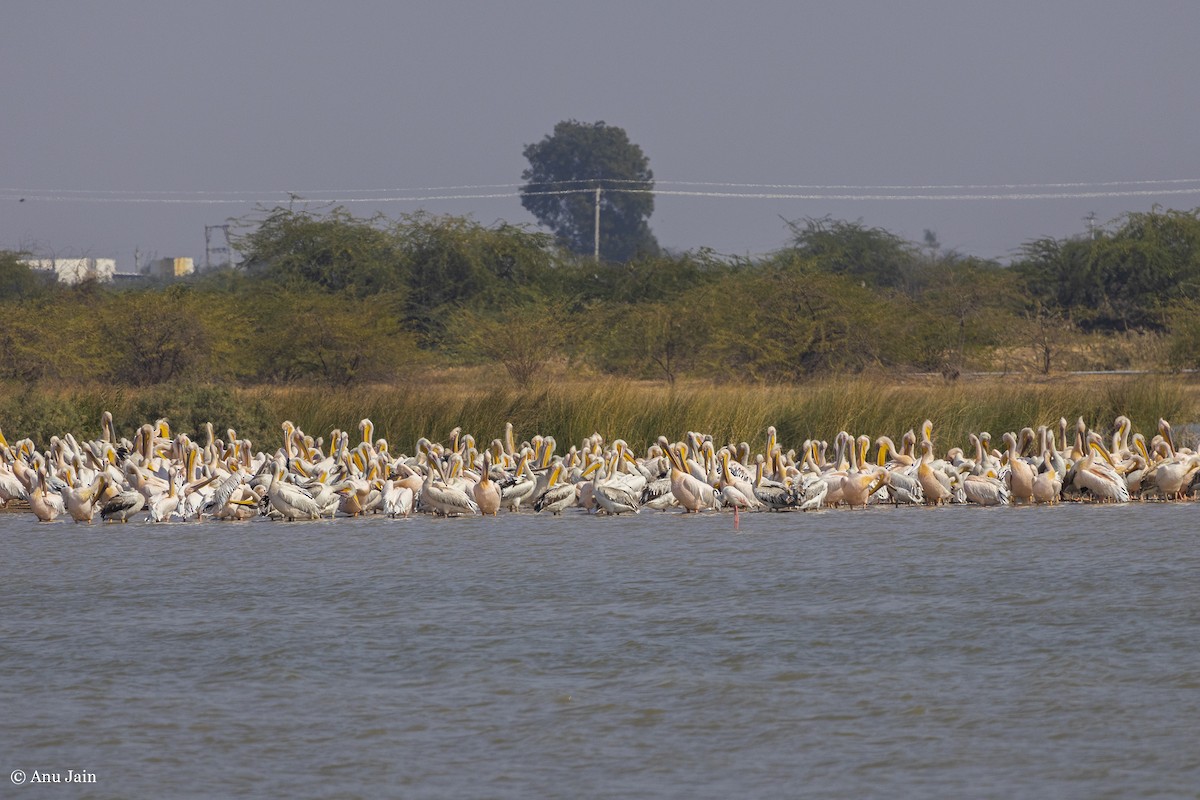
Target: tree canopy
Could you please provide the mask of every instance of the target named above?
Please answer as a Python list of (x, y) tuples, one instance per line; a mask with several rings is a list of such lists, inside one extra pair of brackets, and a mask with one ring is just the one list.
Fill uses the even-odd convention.
[(527, 145), (523, 153), (531, 165), (523, 173), (522, 204), (544, 226), (550, 229), (559, 243), (574, 253), (588, 256), (594, 251), (596, 189), (600, 189), (600, 256), (608, 261), (627, 261), (635, 257), (657, 255), (659, 248), (647, 222), (654, 209), (653, 176), (648, 159), (639, 146), (632, 143), (623, 128), (607, 125), (602, 121), (588, 124), (570, 120), (557, 123), (552, 133), (536, 143)]
[(0, 296), (10, 311), (0, 329), (0, 381), (94, 381), (145, 386), (200, 380), (221, 383), (316, 383), (333, 386), (403, 380), (415, 365), (489, 365), (522, 386), (567, 365), (588, 374), (666, 380), (690, 379), (780, 381), (881, 368), (953, 375), (972, 370), (1006, 369), (1022, 361), (1039, 369), (1128, 369), (1109, 342), (1147, 340), (1145, 364), (1190, 369), (1200, 365), (1200, 211), (1132, 213), (1094, 236), (1029, 242), (1013, 267), (942, 251), (928, 235), (924, 249), (886, 231), (826, 218), (791, 225), (794, 241), (777, 252), (756, 259), (721, 257), (704, 250), (597, 263), (567, 255), (549, 235), (502, 223), (485, 227), (467, 218), (412, 214), (395, 219), (354, 217), (342, 210), (273, 209), (244, 224), (251, 232), (235, 239), (245, 266), (168, 282), (55, 284), (26, 266), (23, 254), (0, 252)]
[(1155, 210), (1124, 215), (1114, 230), (1099, 230), (1092, 237), (1061, 240), (1046, 238), (1028, 242), (1022, 247), (1022, 258), (1012, 266), (1024, 277), (1029, 294), (1049, 308), (1066, 313), (1087, 329), (1128, 331), (1134, 329), (1163, 330), (1165, 310), (1175, 303), (1200, 299), (1200, 211)]

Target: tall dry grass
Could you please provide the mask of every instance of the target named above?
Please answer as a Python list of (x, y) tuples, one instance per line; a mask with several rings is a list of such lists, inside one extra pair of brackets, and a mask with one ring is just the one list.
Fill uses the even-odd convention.
[(908, 382), (884, 376), (830, 379), (789, 386), (747, 386), (680, 383), (676, 386), (611, 379), (548, 381), (526, 389), (482, 379), (477, 375), (436, 373), (416, 381), (333, 390), (313, 387), (156, 387), (142, 390), (97, 386), (83, 388), (0, 386), (0, 427), (10, 440), (28, 436), (44, 447), (52, 435), (98, 436), (101, 411), (113, 412), (119, 433), (131, 437), (137, 425), (165, 416), (176, 430), (201, 439), (205, 422), (211, 421), (221, 437), (229, 427), (261, 448), (273, 450), (281, 440), (281, 422), (287, 418), (309, 434), (327, 439), (334, 428), (356, 432), (360, 419), (370, 418), (395, 451), (411, 453), (420, 436), (442, 441), (458, 426), (484, 444), (503, 435), (506, 423), (513, 423), (519, 441), (537, 434), (554, 435), (562, 450), (596, 431), (610, 441), (620, 436), (640, 451), (662, 434), (676, 440), (693, 430), (711, 434), (717, 442), (746, 441), (761, 447), (767, 426), (774, 425), (785, 448), (799, 447), (806, 438), (831, 439), (840, 431), (895, 438), (931, 419), (938, 449), (967, 445), (967, 435), (987, 430), (997, 439), (1002, 432), (1082, 417), (1089, 425), (1107, 433), (1118, 413), (1131, 417), (1137, 430), (1152, 433), (1160, 416), (1179, 426), (1200, 420), (1200, 383), (1176, 376), (1067, 377), (1043, 381), (1001, 376), (944, 381)]

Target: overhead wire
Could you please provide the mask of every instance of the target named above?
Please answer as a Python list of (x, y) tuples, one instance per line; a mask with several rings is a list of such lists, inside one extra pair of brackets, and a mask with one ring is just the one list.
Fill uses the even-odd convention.
[(616, 179), (605, 178), (523, 183), (470, 184), (393, 189), (228, 190), (186, 190), (44, 189), (0, 187), (0, 200), (24, 199), (52, 202), (188, 205), (236, 205), (290, 202), (328, 204), (395, 203), (464, 200), (506, 199), (529, 196), (556, 196), (594, 192), (598, 179), (604, 192), (651, 194), (667, 197), (686, 197), (728, 199), (829, 201), (1019, 201), (1200, 195), (1200, 178), (1079, 182), (971, 184), (804, 184)]

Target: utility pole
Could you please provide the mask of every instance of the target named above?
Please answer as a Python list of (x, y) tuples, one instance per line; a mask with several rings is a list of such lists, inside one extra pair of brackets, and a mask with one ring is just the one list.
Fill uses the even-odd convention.
[[(205, 225), (205, 234), (206, 249), (205, 256), (205, 271), (212, 269), (212, 253), (224, 254), (226, 263), (231, 269), (233, 265), (233, 252), (229, 236), (229, 224), (223, 225)], [(212, 233), (218, 230), (223, 231), (225, 240), (224, 246), (212, 246)]]
[(598, 186), (595, 189), (594, 226), (594, 260), (599, 263), (600, 257), (600, 205), (602, 189)]

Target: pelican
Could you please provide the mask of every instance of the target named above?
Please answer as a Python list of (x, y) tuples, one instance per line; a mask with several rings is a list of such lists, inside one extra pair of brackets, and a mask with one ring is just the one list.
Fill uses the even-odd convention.
[(983, 506), (1008, 505), (1010, 496), (1008, 490), (1003, 481), (999, 479), (994, 471), (990, 469), (982, 475), (967, 475), (962, 482), (962, 488), (968, 502)]
[(1131, 454), (1130, 443), (1130, 435), (1132, 427), (1132, 421), (1126, 415), (1118, 415), (1114, 421), (1115, 429), (1112, 438), (1112, 446), (1111, 451), (1115, 456), (1124, 457)]
[(370, 479), (356, 476), (352, 477), (347, 476), (336, 489), (341, 494), (337, 509), (348, 516), (355, 517), (368, 512), (372, 505), (372, 495), (373, 489)]
[(643, 507), (655, 510), (664, 510), (679, 504), (671, 489), (671, 481), (668, 475), (649, 481), (643, 490), (640, 500)]
[(883, 467), (890, 465), (899, 466), (913, 466), (917, 461), (911, 454), (897, 450), (895, 444), (889, 436), (881, 436), (876, 439), (876, 444), (878, 448), (877, 465)]
[(423, 477), (408, 464), (403, 461), (397, 461), (392, 463), (390, 478), (394, 480), (395, 485), (407, 488), (414, 493), (414, 498), (419, 495), (421, 487), (423, 483)]
[(576, 488), (572, 483), (560, 482), (564, 468), (561, 460), (552, 467), (546, 491), (534, 502), (534, 510), (539, 513), (547, 511), (554, 515), (560, 515), (563, 510), (575, 504), (576, 500)]
[(1024, 503), (1033, 503), (1033, 485), (1036, 475), (1034, 468), (1020, 455), (1016, 437), (1010, 432), (1005, 432), (1002, 437), (1007, 445), (1007, 452), (1009, 493), (1012, 499)]
[[(233, 469), (222, 473), (223, 479), (196, 513), (198, 517), (208, 513), (213, 519), (224, 520), (247, 520), (257, 515), (260, 498), (251, 487), (246, 485), (246, 476), (237, 463), (232, 461)], [(272, 504), (280, 519), (284, 516), (283, 512)]]
[(610, 482), (630, 492), (634, 497), (639, 499), (649, 480), (623, 440), (618, 439), (614, 443), (615, 457)]
[(28, 500), (28, 487), (17, 476), (14, 472), (14, 468), (0, 460), (0, 504), (4, 504), (11, 500)]
[(668, 446), (664, 448), (671, 462), (671, 491), (679, 505), (684, 509), (685, 513), (699, 512), (701, 508), (713, 508), (715, 497), (713, 488), (688, 471), (684, 464), (686, 456), (686, 445), (681, 443), (676, 447)]
[(313, 496), (313, 500), (320, 509), (319, 518), (328, 517), (333, 520), (339, 510), (343, 497), (342, 493), (351, 486), (347, 482), (341, 481), (332, 483), (328, 481), (328, 475), (323, 472), (318, 475), (317, 480), (309, 483), (305, 488)]
[(752, 489), (753, 497), (764, 509), (776, 511), (791, 508), (794, 504), (794, 496), (790, 489), (781, 482), (770, 480), (765, 477), (765, 460), (761, 455), (756, 458), (756, 466), (755, 479)]
[(97, 474), (91, 483), (87, 487), (69, 488), (64, 491), (64, 499), (68, 513), (76, 523), (85, 522), (90, 524), (93, 520), (98, 509), (98, 502), (108, 475), (102, 472)]
[(723, 507), (749, 511), (761, 508), (761, 504), (757, 500), (749, 498), (734, 486), (731, 484), (727, 484), (719, 491), (718, 496)]
[(107, 521), (115, 520), (123, 523), (144, 509), (146, 502), (145, 494), (134, 489), (127, 489), (120, 492), (102, 505), (100, 513), (102, 520)]
[(863, 468), (860, 458), (860, 447), (864, 446), (869, 447), (870, 441), (869, 437), (862, 437), (862, 439), (852, 442), (850, 459), (852, 464), (846, 475), (842, 476), (840, 484), (842, 498), (852, 509), (857, 506), (866, 507), (872, 494), (883, 484), (886, 478), (886, 470), (880, 469), (881, 474), (877, 475)]
[(483, 468), (479, 479), (472, 488), (473, 497), (480, 510), (481, 514), (486, 515), (496, 516), (501, 504), (501, 491), (497, 484), (490, 479), (491, 458), (490, 453), (485, 452), (483, 459)]
[(1181, 456), (1171, 460), (1160, 462), (1153, 471), (1153, 478), (1158, 494), (1165, 499), (1182, 500), (1185, 494), (1185, 489), (1200, 469), (1200, 455), (1192, 455), (1185, 458)]
[(293, 484), (286, 483), (284, 479), (284, 466), (277, 461), (273, 465), (270, 482), (267, 486), (267, 495), (273, 508), (287, 521), (302, 519), (316, 520), (320, 517), (323, 510), (311, 493)]
[(763, 507), (763, 503), (755, 496), (753, 482), (734, 472), (731, 468), (731, 459), (728, 449), (721, 449), (719, 461), (719, 480), (718, 485), (725, 505), (748, 509), (759, 509)]
[(414, 494), (410, 487), (400, 484), (393, 479), (389, 478), (384, 481), (382, 492), (383, 496), (383, 512), (391, 518), (402, 517), (407, 518), (411, 516), (413, 508)]
[(171, 467), (168, 472), (168, 490), (166, 494), (159, 494), (147, 501), (147, 508), (149, 512), (149, 521), (156, 522), (167, 521), (180, 505), (180, 496), (178, 492), (178, 480), (175, 468)]
[(1059, 477), (1048, 448), (1043, 452), (1043, 459), (1045, 471), (1039, 473), (1035, 476), (1032, 486), (1032, 494), (1034, 502), (1041, 504), (1058, 504), (1062, 488), (1062, 481)]
[(510, 512), (516, 512), (523, 502), (532, 498), (537, 486), (537, 480), (530, 467), (530, 462), (533, 456), (532, 451), (527, 449), (521, 452), (515, 475), (515, 481), (511, 484), (501, 488), (501, 494), (502, 502)]
[(917, 467), (917, 477), (924, 495), (926, 504), (935, 505), (940, 505), (948, 501), (953, 496), (948, 480), (944, 480), (944, 475), (932, 467), (933, 460), (932, 443), (927, 437), (921, 443), (922, 456)]
[(40, 468), (33, 473), (32, 484), (29, 491), (28, 501), (31, 509), (40, 522), (51, 522), (66, 511), (61, 496), (56, 493), (49, 492), (46, 485), (48, 479), (44, 471)]
[[(465, 492), (447, 484), (435, 459), (430, 462), (429, 470), (423, 483), (420, 498), (421, 507), (441, 516), (457, 516), (463, 514), (480, 515), (480, 509), (476, 502)], [(435, 483), (434, 477), (435, 471), (442, 480)]]
[[(1104, 502), (1115, 502), (1122, 503), (1129, 502), (1131, 498), (1126, 483), (1116, 471), (1108, 454), (1099, 443), (1090, 440), (1088, 454), (1074, 466), (1074, 482), (1079, 489), (1086, 490), (1094, 497)], [(1097, 462), (1096, 457), (1098, 453), (1101, 457), (1101, 461)]]
[(593, 495), (596, 505), (607, 513), (614, 515), (625, 513), (638, 513), (640, 508), (639, 496), (641, 491), (635, 491), (615, 470), (621, 456), (618, 454), (613, 456), (612, 462), (613, 466), (607, 477), (593, 480)]
[(916, 467), (887, 469), (884, 482), (889, 498), (894, 505), (918, 505), (924, 503), (924, 494), (922, 485), (916, 474)]

